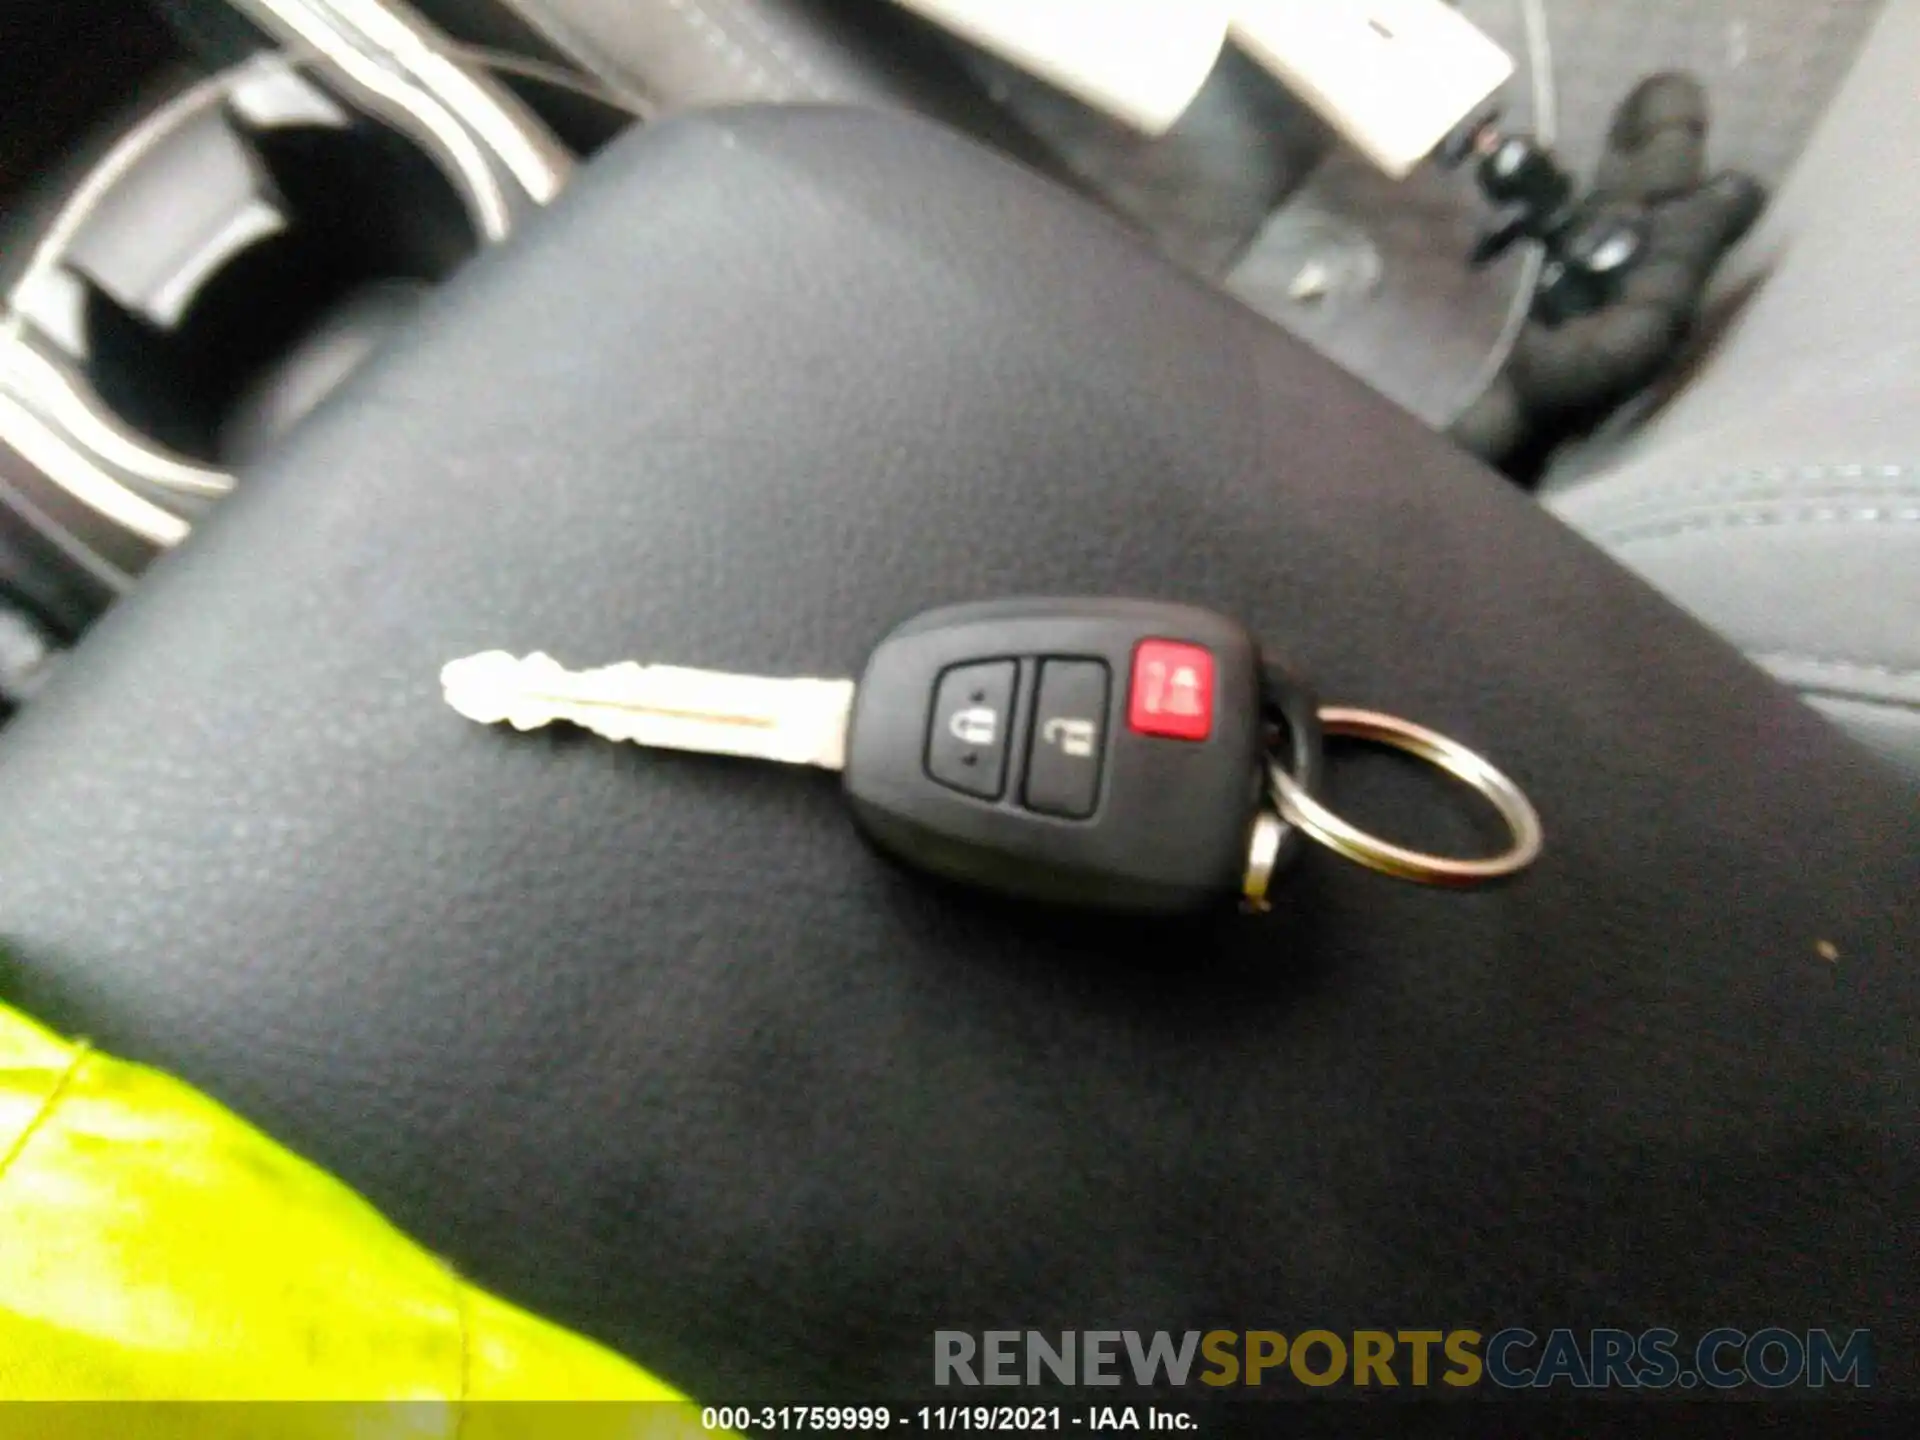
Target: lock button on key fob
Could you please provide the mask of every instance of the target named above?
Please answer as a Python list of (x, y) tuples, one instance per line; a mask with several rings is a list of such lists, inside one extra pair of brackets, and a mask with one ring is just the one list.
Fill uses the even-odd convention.
[(998, 800), (1004, 790), (1017, 664), (1011, 660), (955, 665), (940, 674), (932, 711), (932, 720), (927, 742), (927, 772), (936, 782), (979, 799)]
[(928, 612), (894, 631), (875, 649), (856, 692), (847, 750), (845, 789), (865, 832), (915, 866), (963, 881), (1035, 898), (1142, 911), (1187, 910), (1238, 894), (1262, 791), (1264, 739), (1257, 650), (1242, 627), (1213, 612), (1153, 602), (1079, 599), (997, 601)]

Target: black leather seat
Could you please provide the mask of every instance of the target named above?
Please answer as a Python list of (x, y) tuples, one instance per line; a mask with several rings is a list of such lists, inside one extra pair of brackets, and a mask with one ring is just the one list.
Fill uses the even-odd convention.
[[(0, 750), (0, 933), (8, 998), (107, 1047), (175, 1068), (333, 1169), (486, 1284), (611, 1341), (708, 1400), (924, 1393), (936, 1328), (1826, 1324), (1874, 1330), (1884, 1391), (1913, 1386), (1915, 1123), (1919, 821), (1892, 774), (1671, 603), (1423, 427), (1051, 186), (919, 122), (801, 108), (663, 124), (616, 145), (520, 243), (477, 263), (103, 624)], [(1147, 926), (1030, 910), (924, 884), (866, 850), (825, 775), (474, 728), (443, 707), (435, 678), (445, 659), (496, 645), (584, 662), (640, 657), (778, 673), (848, 673), (892, 623), (933, 603), (1016, 592), (1122, 592), (1196, 601), (1239, 614), (1335, 698), (1399, 709), (1486, 748), (1532, 791), (1550, 833), (1541, 867), (1510, 889), (1461, 896), (1408, 888), (1311, 855), (1273, 914)], [(1338, 801), (1414, 840), (1465, 842), (1453, 798), (1358, 762), (1340, 770)]]

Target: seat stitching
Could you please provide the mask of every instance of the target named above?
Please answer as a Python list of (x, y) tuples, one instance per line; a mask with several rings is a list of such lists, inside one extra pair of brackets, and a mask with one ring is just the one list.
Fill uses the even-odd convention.
[(513, 10), (542, 38), (558, 50), (571, 66), (604, 86), (621, 102), (633, 108), (639, 119), (650, 121), (659, 106), (659, 99), (644, 81), (616, 59), (602, 55), (598, 46), (585, 40), (576, 26), (555, 16), (545, 0), (513, 0)]
[(1895, 680), (1920, 680), (1920, 669), (1905, 669), (1872, 662), (1852, 659), (1807, 655), (1784, 651), (1749, 652), (1758, 662), (1852, 671)]
[(1684, 520), (1590, 532), (1601, 544), (1617, 547), (1701, 531), (1827, 524), (1920, 524), (1920, 507), (1869, 506), (1850, 508), (1827, 505), (1799, 511), (1746, 511), (1696, 517)]
[(734, 69), (746, 75), (756, 90), (765, 95), (775, 93), (774, 77), (747, 52), (697, 0), (667, 0), (669, 7), (686, 18), (707, 45), (724, 59)]
[(0, 1160), (0, 1180), (4, 1179), (29, 1142), (50, 1116), (71, 1085), (81, 1067), (92, 1055), (90, 1042), (78, 1041), (66, 1066), (42, 1099), (39, 1106)]
[(1848, 691), (1815, 687), (1795, 686), (1796, 692), (1806, 699), (1827, 699), (1862, 706), (1889, 710), (1920, 717), (1920, 701), (1910, 701), (1874, 695), (1863, 695)]
[(775, 34), (770, 23), (755, 13), (751, 6), (739, 0), (720, 0), (739, 19), (743, 27), (757, 36), (776, 62), (784, 65), (794, 80), (800, 83), (815, 99), (829, 98), (833, 92), (824, 83), (812, 65), (801, 57), (790, 44)]
[[(1758, 489), (1832, 481), (1844, 482), (1842, 489), (1857, 487), (1866, 495), (1920, 493), (1919, 489), (1885, 483), (1920, 477), (1920, 468), (1898, 464), (1823, 465), (1755, 467), (1719, 474), (1658, 484), (1616, 495), (1604, 495), (1605, 513), (1641, 508), (1668, 501), (1685, 503), (1695, 497), (1710, 494), (1719, 499), (1727, 489), (1750, 487)], [(1579, 486), (1567, 491), (1569, 501), (1581, 498)]]
[(1636, 499), (1654, 499), (1709, 490), (1740, 483), (1765, 483), (1782, 484), (1794, 481), (1815, 481), (1829, 479), (1855, 480), (1870, 479), (1895, 480), (1920, 474), (1920, 469), (1906, 464), (1848, 464), (1811, 464), (1795, 466), (1755, 466), (1715, 475), (1657, 485), (1637, 495)]
[(459, 1345), (455, 1423), (452, 1440), (460, 1440), (466, 1430), (466, 1410), (472, 1399), (473, 1353), (471, 1313), (465, 1284), (458, 1270), (451, 1264), (442, 1259), (441, 1268), (451, 1287), (451, 1295)]
[(1758, 485), (1750, 490), (1729, 491), (1710, 496), (1703, 492), (1690, 496), (1673, 495), (1613, 501), (1584, 517), (1584, 527), (1631, 527), (1652, 522), (1654, 518), (1663, 515), (1683, 516), (1705, 510), (1765, 504), (1808, 506), (1852, 501), (1864, 505), (1892, 502), (1920, 501), (1920, 486), (1863, 487), (1855, 484), (1823, 490), (1797, 489), (1782, 493), (1772, 486)]

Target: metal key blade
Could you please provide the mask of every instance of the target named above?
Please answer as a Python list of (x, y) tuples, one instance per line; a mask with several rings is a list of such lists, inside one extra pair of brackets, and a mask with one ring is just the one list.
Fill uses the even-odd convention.
[(654, 747), (730, 755), (839, 770), (844, 767), (847, 728), (855, 687), (853, 681), (806, 678), (772, 678), (631, 662), (572, 672), (541, 652), (521, 658), (494, 650), (448, 663), (440, 674), (447, 703), (460, 714), (481, 724), (509, 723), (523, 732), (564, 720), (608, 739)]

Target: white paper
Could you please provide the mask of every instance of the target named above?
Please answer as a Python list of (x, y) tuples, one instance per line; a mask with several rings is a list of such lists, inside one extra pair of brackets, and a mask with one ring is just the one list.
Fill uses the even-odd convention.
[(898, 0), (902, 5), (1150, 135), (1162, 133), (1187, 109), (1212, 72), (1226, 38), (1230, 7), (1228, 0)]
[(1235, 0), (1231, 32), (1236, 43), (1317, 111), (1338, 132), (1390, 176), (1403, 178), (1513, 74), (1514, 59), (1443, 0)]

